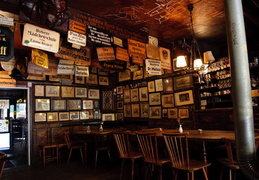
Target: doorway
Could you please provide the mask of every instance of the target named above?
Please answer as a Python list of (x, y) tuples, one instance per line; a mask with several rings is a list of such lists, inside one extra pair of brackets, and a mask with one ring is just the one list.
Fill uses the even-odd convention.
[(0, 151), (7, 154), (7, 160), (5, 168), (9, 168), (21, 166), (30, 165), (30, 150), (29, 146), (30, 138), (30, 115), (28, 109), (29, 92), (29, 88), (0, 88)]

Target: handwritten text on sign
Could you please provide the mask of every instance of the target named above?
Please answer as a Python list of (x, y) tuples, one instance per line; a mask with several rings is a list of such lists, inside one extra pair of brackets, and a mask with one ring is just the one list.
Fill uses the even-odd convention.
[(161, 61), (156, 60), (146, 59), (146, 74), (155, 75), (161, 75)]
[(24, 31), (23, 36), (22, 45), (32, 47), (38, 49), (44, 50), (56, 53), (57, 51), (58, 53), (59, 45), (60, 34), (54, 31), (53, 31), (39, 27), (29, 24), (25, 24), (24, 27)]

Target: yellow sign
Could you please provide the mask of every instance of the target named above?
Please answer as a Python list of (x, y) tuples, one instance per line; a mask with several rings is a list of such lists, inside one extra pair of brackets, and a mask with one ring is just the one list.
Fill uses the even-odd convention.
[(100, 47), (95, 49), (97, 49), (98, 60), (100, 61), (104, 61), (115, 60), (114, 50), (113, 47)]
[(142, 59), (142, 63), (140, 64), (143, 64), (143, 60), (146, 59), (146, 48), (145, 43), (144, 43), (130, 39), (128, 39), (128, 52), (131, 58), (132, 57), (139, 57), (136, 59)]
[(84, 34), (85, 36), (86, 32), (86, 25), (77, 21), (71, 20), (69, 22), (69, 29), (78, 33)]
[(119, 47), (116, 47), (116, 59), (119, 60), (125, 61), (129, 61), (129, 57), (128, 52), (127, 50)]
[(159, 52), (158, 47), (150, 44), (146, 44), (147, 56), (147, 58), (152, 59), (160, 60), (158, 59), (160, 59), (159, 54)]
[(44, 68), (48, 68), (48, 54), (44, 53), (44, 52), (37, 49), (32, 49), (32, 63), (36, 65), (40, 66)]

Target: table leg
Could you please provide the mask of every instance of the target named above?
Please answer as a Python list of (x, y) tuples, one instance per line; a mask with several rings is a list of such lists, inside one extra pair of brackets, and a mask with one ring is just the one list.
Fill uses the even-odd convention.
[(84, 166), (87, 167), (87, 143), (85, 140), (84, 145)]
[(204, 161), (206, 164), (207, 162), (207, 157), (206, 148), (205, 141), (202, 141), (203, 155), (202, 153)]

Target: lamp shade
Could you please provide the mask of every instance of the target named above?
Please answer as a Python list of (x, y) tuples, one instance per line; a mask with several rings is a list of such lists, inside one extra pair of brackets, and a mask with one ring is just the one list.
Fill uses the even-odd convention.
[(178, 56), (176, 62), (176, 67), (183, 67), (187, 66), (186, 59), (185, 61), (185, 56)]
[(215, 61), (215, 59), (212, 53), (212, 51), (206, 51), (206, 53), (205, 51), (203, 55), (204, 57), (204, 64), (205, 64)]
[(202, 65), (203, 64), (201, 59), (195, 59), (194, 62), (194, 69), (199, 69)]

